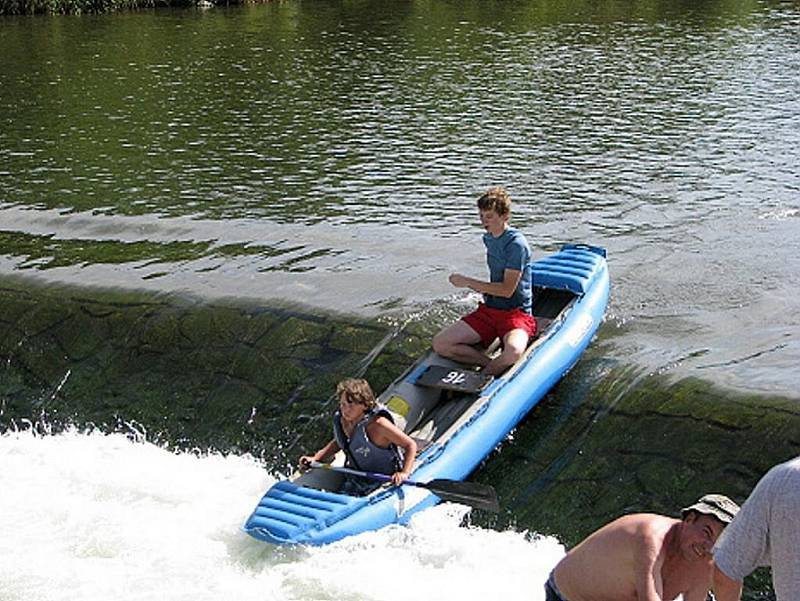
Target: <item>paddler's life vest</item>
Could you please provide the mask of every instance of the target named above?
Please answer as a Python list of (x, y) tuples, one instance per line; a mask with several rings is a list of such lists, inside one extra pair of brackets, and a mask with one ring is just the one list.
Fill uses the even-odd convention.
[(362, 418), (355, 426), (351, 437), (347, 439), (341, 424), (341, 414), (339, 410), (335, 412), (333, 420), (334, 437), (339, 447), (343, 449), (347, 458), (346, 466), (356, 470), (388, 474), (392, 474), (400, 469), (403, 464), (402, 451), (394, 444), (390, 444), (388, 448), (383, 448), (376, 445), (370, 440), (367, 434), (367, 426), (371, 421), (380, 417), (385, 417), (394, 423), (392, 416), (385, 408), (379, 406), (367, 411)]

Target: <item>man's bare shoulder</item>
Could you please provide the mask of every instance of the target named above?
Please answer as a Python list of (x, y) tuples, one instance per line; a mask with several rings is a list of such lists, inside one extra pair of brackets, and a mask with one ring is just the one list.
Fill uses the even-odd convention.
[(652, 513), (636, 513), (623, 516), (611, 523), (617, 522), (626, 524), (651, 525), (671, 524), (680, 520), (663, 515)]
[(679, 521), (661, 515), (641, 513), (623, 516), (605, 525), (593, 533), (568, 553), (564, 563), (579, 565), (584, 568), (588, 562), (594, 563), (607, 561), (619, 564), (631, 564), (634, 556), (642, 551), (643, 547), (658, 548), (673, 525)]
[(658, 514), (646, 513), (640, 513), (636, 514), (632, 514), (621, 517), (611, 522), (596, 532), (599, 533), (604, 532), (608, 533), (619, 532), (632, 536), (645, 536), (663, 533), (679, 522), (679, 520)]
[(679, 520), (656, 514), (642, 513), (623, 516), (607, 524), (593, 533), (568, 553), (556, 567), (556, 582), (566, 598), (578, 601), (618, 600), (636, 599), (637, 571), (642, 562), (656, 563), (663, 556), (662, 551), (668, 532)]

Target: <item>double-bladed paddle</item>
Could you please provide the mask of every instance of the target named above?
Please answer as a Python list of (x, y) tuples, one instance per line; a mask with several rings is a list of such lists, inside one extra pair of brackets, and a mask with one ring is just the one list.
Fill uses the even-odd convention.
[[(409, 480), (404, 481), (402, 485), (407, 485), (425, 488), (443, 500), (462, 504), (496, 513), (499, 512), (499, 504), (496, 492), (493, 487), (481, 484), (447, 479), (435, 479), (428, 482), (420, 482)], [(342, 467), (335, 467), (331, 465), (311, 460), (307, 465), (312, 468), (325, 469), (383, 482), (391, 482), (391, 476), (386, 474), (360, 471)]]

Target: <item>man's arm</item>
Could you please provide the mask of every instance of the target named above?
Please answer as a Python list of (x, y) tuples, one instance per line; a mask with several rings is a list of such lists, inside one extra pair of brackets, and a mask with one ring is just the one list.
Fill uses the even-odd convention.
[(486, 282), (458, 274), (452, 274), (449, 279), (454, 286), (462, 288), (466, 287), (480, 293), (506, 298), (510, 298), (514, 293), (522, 277), (522, 271), (510, 269), (504, 269), (504, 278), (502, 282)]
[(643, 532), (641, 536), (639, 547), (634, 559), (635, 578), (637, 598), (640, 601), (663, 601), (663, 583), (661, 572), (664, 560), (663, 545), (663, 537), (657, 537), (649, 532)]
[(704, 577), (691, 585), (689, 589), (683, 595), (683, 601), (705, 601), (708, 599), (709, 593), (713, 588), (712, 581), (712, 573), (710, 569), (704, 572)]
[(713, 590), (717, 601), (740, 601), (742, 590), (742, 582), (733, 579), (729, 577), (715, 564), (713, 578)]

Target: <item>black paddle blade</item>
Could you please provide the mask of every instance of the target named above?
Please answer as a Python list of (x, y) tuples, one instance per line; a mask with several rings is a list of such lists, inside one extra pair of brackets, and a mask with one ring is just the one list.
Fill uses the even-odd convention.
[(474, 508), (486, 510), (498, 514), (500, 507), (496, 492), (492, 486), (455, 480), (436, 479), (426, 483), (417, 483), (417, 485), (426, 488), (443, 500), (470, 506)]

